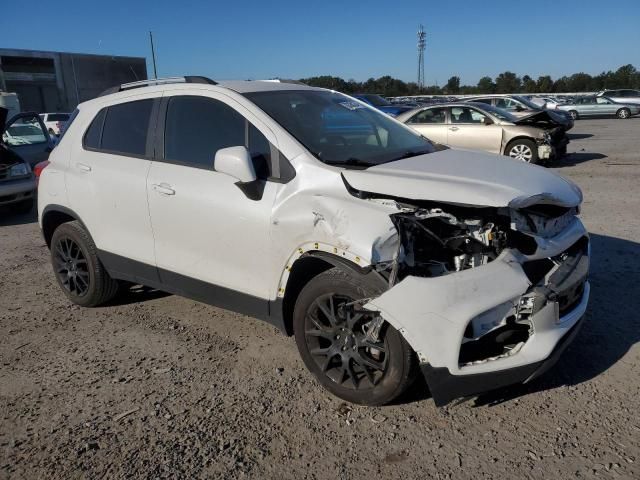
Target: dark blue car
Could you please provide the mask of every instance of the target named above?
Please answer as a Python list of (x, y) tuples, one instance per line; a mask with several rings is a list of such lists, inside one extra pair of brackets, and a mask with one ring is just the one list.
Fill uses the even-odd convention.
[(394, 117), (406, 111), (410, 110), (415, 107), (401, 105), (395, 105), (389, 102), (385, 99), (380, 96), (375, 94), (354, 94), (352, 96), (362, 101), (387, 114)]

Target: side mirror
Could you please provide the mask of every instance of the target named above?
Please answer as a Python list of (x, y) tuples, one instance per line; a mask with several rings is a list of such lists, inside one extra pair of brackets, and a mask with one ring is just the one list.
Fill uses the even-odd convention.
[(525, 110), (525, 108), (520, 105), (518, 105), (515, 107), (516, 111), (520, 112)]
[(494, 123), (490, 118), (485, 116), (483, 121), (484, 125), (492, 125)]
[(236, 146), (218, 150), (215, 155), (214, 164), (215, 171), (226, 174), (236, 179), (241, 183), (249, 183), (256, 180), (256, 175), (250, 154), (245, 146)]

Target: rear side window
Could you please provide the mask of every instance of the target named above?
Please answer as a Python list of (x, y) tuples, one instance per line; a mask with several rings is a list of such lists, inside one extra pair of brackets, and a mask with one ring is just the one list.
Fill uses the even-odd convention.
[(84, 148), (103, 152), (137, 156), (145, 156), (149, 126), (154, 99), (145, 99), (106, 107), (99, 111), (91, 123), (85, 134), (83, 141)]
[(246, 146), (251, 154), (258, 178), (267, 178), (270, 174), (270, 144), (263, 134), (234, 109), (219, 101), (209, 98), (194, 96), (176, 96), (169, 100), (166, 116), (164, 138), (164, 154), (165, 160), (200, 168), (213, 169), (215, 154), (220, 149), (235, 146)]
[(108, 107), (102, 133), (101, 145), (100, 149), (104, 151), (135, 155), (144, 157), (146, 150), (147, 137), (154, 99), (147, 99), (120, 104)]
[(445, 123), (445, 108), (431, 108), (418, 113), (410, 119), (409, 123), (414, 124), (441, 124)]

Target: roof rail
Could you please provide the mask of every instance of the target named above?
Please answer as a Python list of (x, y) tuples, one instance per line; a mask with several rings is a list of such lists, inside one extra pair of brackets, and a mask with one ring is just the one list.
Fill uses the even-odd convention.
[(174, 77), (151, 79), (128, 83), (112, 87), (104, 91), (97, 96), (99, 97), (127, 90), (149, 86), (177, 83), (191, 83), (215, 85), (218, 83), (204, 76), (185, 76), (183, 77)]

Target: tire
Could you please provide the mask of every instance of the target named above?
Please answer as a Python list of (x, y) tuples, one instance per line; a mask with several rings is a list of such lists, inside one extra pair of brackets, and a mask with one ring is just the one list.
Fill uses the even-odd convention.
[(508, 144), (505, 150), (506, 155), (519, 160), (534, 164), (539, 161), (536, 143), (531, 140), (525, 139), (517, 139)]
[(18, 214), (26, 214), (31, 212), (34, 206), (34, 199), (33, 198), (21, 201), (12, 205), (11, 208), (12, 211)]
[(51, 257), (54, 274), (59, 285), (65, 294), (73, 303), (85, 307), (94, 307), (106, 303), (115, 296), (118, 290), (118, 282), (111, 278), (98, 258), (96, 246), (83, 226), (77, 221), (61, 224), (54, 232), (51, 241)]
[(356, 320), (351, 326), (345, 318), (344, 311), (340, 306), (358, 299), (368, 298), (381, 293), (384, 288), (363, 276), (356, 277), (338, 268), (332, 268), (313, 278), (300, 292), (294, 308), (294, 330), (297, 347), (306, 366), (321, 384), (334, 395), (349, 402), (371, 406), (389, 403), (403, 393), (413, 382), (416, 377), (416, 360), (414, 352), (398, 331), (386, 322), (382, 325), (377, 341), (373, 343), (365, 338), (364, 328), (375, 316), (370, 313), (361, 315), (362, 310), (356, 310), (351, 318)]
[(575, 122), (579, 117), (579, 115), (577, 111), (575, 110), (570, 110), (569, 113)]
[(626, 119), (630, 118), (631, 114), (629, 109), (625, 108), (620, 108), (616, 113), (617, 118), (622, 119)]

